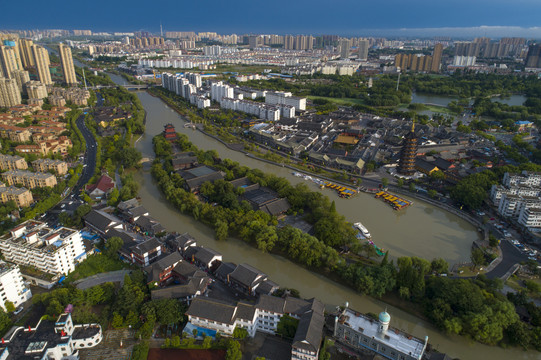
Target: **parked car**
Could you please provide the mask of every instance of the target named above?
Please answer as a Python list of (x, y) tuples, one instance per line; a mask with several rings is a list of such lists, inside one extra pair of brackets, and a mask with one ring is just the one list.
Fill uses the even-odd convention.
[(25, 309), (21, 306), (17, 308), (13, 313), (15, 315), (17, 315), (23, 311)]

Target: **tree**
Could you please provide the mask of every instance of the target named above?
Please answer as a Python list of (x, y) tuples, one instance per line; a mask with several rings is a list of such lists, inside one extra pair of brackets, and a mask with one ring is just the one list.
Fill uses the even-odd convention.
[(416, 187), (414, 182), (410, 182), (409, 185), (409, 191), (413, 192), (414, 191), (416, 190)]
[(299, 320), (296, 319), (288, 315), (284, 315), (280, 320), (277, 326), (277, 334), (278, 334), (286, 338), (293, 338), (296, 332), (299, 321)]
[(153, 302), (155, 308), (155, 312), (157, 316), (157, 319), (160, 324), (165, 325), (173, 324), (178, 323), (182, 319), (183, 315), (182, 307), (179, 301), (175, 299), (161, 299)]
[(132, 353), (131, 360), (146, 360), (148, 356), (149, 348), (149, 342), (145, 340), (134, 346), (133, 349)]
[(10, 313), (14, 312), (16, 310), (15, 306), (12, 301), (7, 300), (4, 302), (4, 306), (7, 312)]
[(205, 349), (209, 349), (211, 347), (212, 339), (213, 341), (212, 337), (208, 336), (205, 336), (203, 341), (202, 344), (202, 348)]
[(437, 195), (437, 191), (433, 189), (429, 189), (427, 192), (428, 196), (431, 198), (435, 198)]
[(242, 353), (240, 347), (240, 343), (237, 341), (233, 340), (229, 340), (227, 345), (227, 349), (226, 353), (225, 360), (241, 360), (242, 358)]
[(404, 180), (402, 178), (398, 178), (397, 181), (397, 186), (399, 187), (403, 187), (404, 183)]
[(241, 339), (241, 340), (247, 337), (248, 335), (248, 331), (245, 329), (237, 326), (234, 330), (233, 335), (233, 337), (237, 339)]
[(487, 263), (484, 253), (481, 249), (477, 248), (476, 248), (472, 250), (470, 258), (474, 266), (486, 265)]
[(123, 327), (123, 323), (124, 321), (123, 317), (119, 314), (115, 312), (113, 315), (113, 320), (112, 318), (111, 326), (116, 329), (121, 328)]
[(526, 280), (525, 279), (524, 284), (530, 293), (539, 294), (541, 291), (541, 285), (532, 280)]
[(496, 236), (495, 236), (491, 233), (489, 236), (489, 243), (490, 247), (494, 247), (498, 246), (499, 242), (499, 241)]
[(383, 188), (387, 188), (389, 182), (388, 178), (384, 177), (381, 179), (381, 183)]
[(123, 245), (124, 244), (123, 240), (119, 237), (114, 236), (108, 239), (105, 246), (106, 249), (104, 254), (111, 258), (118, 258), (117, 253)]
[(444, 274), (448, 272), (449, 264), (448, 266), (448, 262), (441, 258), (437, 258), (432, 260), (431, 265), (431, 271), (437, 274)]

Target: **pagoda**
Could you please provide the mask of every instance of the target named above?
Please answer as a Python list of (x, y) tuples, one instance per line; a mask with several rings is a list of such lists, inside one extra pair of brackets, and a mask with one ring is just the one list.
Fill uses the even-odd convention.
[(413, 123), (410, 131), (405, 137), (404, 142), (402, 146), (398, 168), (398, 173), (403, 175), (412, 176), (415, 172), (415, 162), (417, 154), (418, 146), (418, 140), (415, 134), (415, 123)]
[(166, 140), (170, 142), (173, 142), (178, 139), (177, 138), (176, 130), (172, 124), (168, 124), (164, 126), (164, 128), (163, 135)]

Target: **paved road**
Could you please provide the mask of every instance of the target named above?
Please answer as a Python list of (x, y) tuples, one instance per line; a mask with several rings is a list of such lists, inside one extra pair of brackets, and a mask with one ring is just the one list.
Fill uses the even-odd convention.
[(493, 270), (486, 274), (489, 279), (500, 278), (506, 274), (515, 264), (528, 260), (528, 257), (519, 250), (511, 243), (507, 240), (502, 240), (500, 245), (502, 252), (503, 258), (499, 265), (496, 266)]
[(76, 125), (81, 132), (86, 142), (86, 148), (84, 156), (84, 166), (80, 177), (77, 183), (74, 187), (69, 195), (62, 201), (50, 210), (43, 216), (42, 220), (48, 223), (49, 227), (54, 227), (58, 226), (58, 213), (65, 211), (74, 211), (76, 208), (84, 203), (80, 196), (80, 192), (84, 185), (91, 179), (95, 172), (97, 148), (97, 143), (91, 131), (86, 127), (83, 114), (76, 120)]
[(124, 279), (125, 275), (131, 274), (129, 270), (119, 270), (117, 271), (97, 274), (75, 282), (77, 288), (83, 290), (102, 284), (109, 282), (119, 282), (122, 286)]

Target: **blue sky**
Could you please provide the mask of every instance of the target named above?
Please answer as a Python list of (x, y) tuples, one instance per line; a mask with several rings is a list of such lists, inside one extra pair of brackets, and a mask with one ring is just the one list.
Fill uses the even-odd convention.
[(96, 0), (92, 1), (70, 0), (28, 0), (23, 2), (6, 1), (0, 8), (0, 28), (13, 29), (40, 28), (90, 29), (94, 31), (159, 31), (160, 20), (165, 30), (192, 31), (215, 31), (221, 33), (303, 33), (310, 34), (370, 35), (390, 29), (427, 29), (428, 35), (438, 35), (434, 29), (443, 28), (474, 28), (486, 26), (479, 35), (493, 27), (510, 26), (525, 28), (527, 32), (535, 34), (541, 30), (528, 28), (541, 26), (541, 0), (456, 0), (452, 1), (430, 0), (278, 0), (271, 1), (251, 0), (178, 0), (174, 1), (150, 0)]

